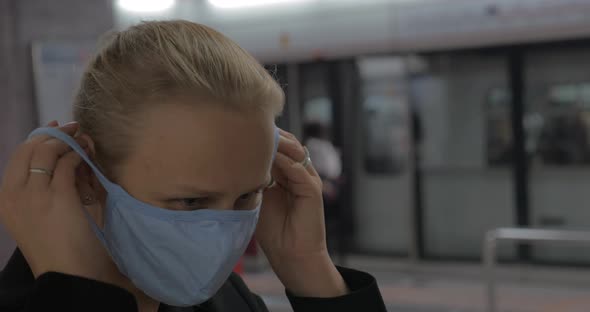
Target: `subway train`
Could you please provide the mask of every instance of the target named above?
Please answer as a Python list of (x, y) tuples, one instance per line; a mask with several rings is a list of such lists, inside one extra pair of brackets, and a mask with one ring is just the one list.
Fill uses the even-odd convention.
[[(590, 170), (590, 1), (584, 0), (449, 0), (397, 1), (375, 0), (307, 0), (239, 10), (215, 7), (205, 2), (179, 1), (176, 7), (159, 18), (183, 18), (210, 25), (234, 39), (267, 66), (285, 90), (287, 106), (278, 124), (302, 137), (305, 123), (318, 121), (330, 127), (333, 142), (339, 148), (343, 162), (343, 190), (335, 227), (339, 244), (345, 253), (365, 253), (438, 260), (480, 260), (485, 231), (499, 227), (521, 227), (575, 229), (590, 228)], [(503, 260), (580, 265), (590, 265), (590, 250), (578, 246), (540, 245), (527, 246), (506, 244), (499, 247), (499, 255)], [(115, 10), (115, 22), (122, 28), (144, 18)], [(34, 56), (41, 59), (51, 47), (47, 43), (35, 46)]]

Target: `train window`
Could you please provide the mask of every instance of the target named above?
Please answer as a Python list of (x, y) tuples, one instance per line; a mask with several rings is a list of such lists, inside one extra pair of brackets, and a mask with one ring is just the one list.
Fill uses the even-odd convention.
[(548, 88), (547, 101), (547, 107), (540, 107), (539, 110), (542, 114), (541, 130), (538, 134), (538, 147), (536, 151), (536, 158), (541, 164), (550, 165), (585, 165), (590, 164), (590, 83), (586, 82), (553, 85)]
[[(541, 99), (532, 105), (527, 107), (523, 122), (525, 133), (525, 148), (529, 160), (536, 164), (551, 165), (561, 165), (590, 164), (590, 83), (572, 83), (548, 86), (544, 100)], [(487, 134), (486, 138), (487, 160), (489, 166), (506, 166), (512, 162), (513, 141), (510, 114), (510, 94), (505, 88), (494, 88), (489, 93), (486, 100), (487, 112)]]
[(306, 142), (310, 137), (320, 138), (327, 140), (333, 143), (333, 114), (334, 116), (333, 100), (330, 88), (329, 64), (322, 62), (315, 62), (302, 65), (300, 68), (301, 100), (301, 110), (303, 126), (303, 138)]
[(325, 96), (319, 96), (308, 100), (304, 103), (303, 110), (303, 118), (304, 122), (318, 122), (326, 126), (331, 127), (332, 125), (332, 117), (333, 113), (332, 102), (330, 98)]
[(375, 174), (396, 174), (402, 172), (407, 166), (409, 151), (410, 134), (409, 133), (409, 112), (408, 101), (402, 94), (396, 93), (393, 86), (386, 80), (379, 81), (364, 81), (364, 90), (365, 96), (363, 104), (364, 117), (365, 121), (365, 131), (364, 135), (365, 149), (364, 161), (366, 171)]
[(580, 95), (582, 103), (582, 104), (584, 107), (585, 108), (590, 108), (590, 83), (582, 83), (580, 87)]
[(585, 82), (579, 83), (557, 85), (550, 87), (549, 94), (550, 103), (556, 106), (569, 106), (581, 109), (586, 110), (590, 109), (590, 82)]
[(566, 84), (564, 85), (557, 85), (550, 88), (549, 93), (549, 100), (552, 105), (559, 106), (575, 106), (578, 101), (578, 86), (574, 84)]
[(509, 91), (505, 88), (494, 88), (489, 91), (486, 102), (487, 116), (486, 122), (487, 126), (486, 137), (487, 161), (489, 166), (500, 166), (509, 165), (512, 161), (512, 157), (513, 141), (510, 114), (510, 96)]

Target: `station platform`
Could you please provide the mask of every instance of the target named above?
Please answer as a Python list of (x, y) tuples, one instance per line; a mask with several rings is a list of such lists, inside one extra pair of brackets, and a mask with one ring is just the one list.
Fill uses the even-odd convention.
[[(483, 271), (481, 265), (474, 263), (413, 262), (369, 257), (349, 257), (345, 265), (369, 272), (377, 278), (381, 291), (389, 311), (394, 312), (484, 312), (486, 302)], [(568, 268), (548, 266), (500, 264), (496, 271), (498, 291), (498, 310), (503, 312), (590, 312), (590, 268)], [(247, 273), (243, 276), (251, 290), (262, 296), (270, 310), (274, 312), (287, 312), (292, 310), (285, 296), (283, 287), (270, 269)]]

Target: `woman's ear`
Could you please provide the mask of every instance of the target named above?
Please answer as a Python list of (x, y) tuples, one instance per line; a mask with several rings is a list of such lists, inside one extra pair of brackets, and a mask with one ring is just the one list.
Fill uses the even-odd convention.
[[(97, 202), (101, 198), (104, 191), (91, 168), (84, 160), (77, 169), (77, 178), (76, 180), (81, 201), (85, 206), (89, 206)], [(88, 143), (85, 151), (90, 160), (94, 161), (95, 157), (95, 146), (93, 141), (87, 134), (80, 134), (76, 137), (84, 140)]]
[(87, 148), (86, 146), (85, 151), (87, 155), (88, 155), (90, 159), (93, 159), (95, 155), (95, 146), (94, 142), (91, 137), (84, 133), (77, 133), (76, 136), (77, 139), (80, 139), (86, 141)]
[(96, 193), (92, 186), (92, 175), (91, 170), (87, 164), (84, 162), (79, 165), (77, 169), (77, 177), (76, 182), (82, 204), (86, 206), (93, 204), (96, 198)]

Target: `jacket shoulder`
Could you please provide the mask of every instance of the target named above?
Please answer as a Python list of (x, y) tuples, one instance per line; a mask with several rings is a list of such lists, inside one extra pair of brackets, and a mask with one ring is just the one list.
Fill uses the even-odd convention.
[(226, 311), (241, 311), (264, 312), (269, 312), (260, 297), (252, 293), (244, 281), (239, 275), (232, 273), (226, 282), (216, 294), (213, 298), (212, 298), (204, 305), (213, 311), (225, 312)]

